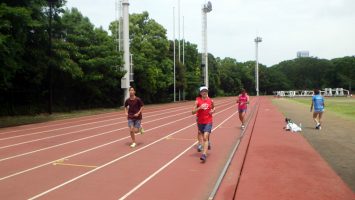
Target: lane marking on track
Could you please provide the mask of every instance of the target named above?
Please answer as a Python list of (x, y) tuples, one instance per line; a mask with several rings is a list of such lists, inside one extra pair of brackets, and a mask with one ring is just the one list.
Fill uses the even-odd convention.
[[(128, 137), (121, 138), (104, 144), (79, 152), (62, 158), (60, 159), (66, 159), (74, 157), (91, 151), (107, 146), (126, 139), (130, 138), (130, 136), (126, 136)], [(17, 176), (23, 174), (37, 169), (43, 167), (47, 166), (56, 161), (56, 160), (46, 163), (42, 164), (35, 167), (30, 168), (19, 172), (14, 173), (4, 177), (1, 177), (0, 180), (1, 181)], [(165, 126), (176, 122), (184, 119), (186, 118), (181, 118), (183, 119), (178, 120), (165, 124), (161, 125), (151, 129), (144, 131), (146, 132), (163, 127)], [(231, 108), (233, 106), (227, 108), (219, 112), (223, 112), (223, 111)], [(216, 116), (218, 114), (217, 112)], [(138, 135), (137, 133), (136, 135)]]
[[(119, 200), (123, 200), (125, 199), (133, 193), (140, 188), (146, 183), (152, 179), (158, 174), (165, 169), (192, 148), (199, 142), (197, 141), (192, 144), (192, 145), (187, 148), (182, 152), (174, 158), (167, 163), (152, 174), (144, 180), (131, 190), (119, 199)], [(223, 121), (216, 127), (213, 129), (211, 130), (213, 131), (217, 129), (218, 128), (236, 114), (237, 113), (233, 113), (233, 114)]]
[(190, 141), (195, 140), (197, 139), (189, 138), (179, 138), (169, 137), (165, 139), (168, 140), (187, 140)]
[[(118, 114), (116, 113), (112, 115), (104, 114), (109, 116), (106, 116), (98, 117), (88, 118), (94, 116), (93, 115), (89, 116), (85, 116), (85, 117), (90, 119), (82, 119), (80, 118), (85, 118), (83, 117), (67, 119), (63, 119), (66, 120), (73, 120), (65, 123), (54, 124), (43, 126), (39, 126), (31, 128), (15, 130), (12, 131), (0, 132), (0, 135), (4, 135), (10, 133), (16, 132), (33, 130), (41, 128), (45, 128), (55, 126), (59, 126), (69, 124), (75, 122), (79, 122), (97, 119), (105, 118), (109, 118), (116, 117), (114, 116)], [(153, 111), (149, 112), (148, 111), (144, 112), (146, 116), (147, 115), (153, 113), (160, 112), (169, 109), (170, 111), (173, 110), (179, 110), (180, 108), (187, 107), (187, 105), (184, 105), (176, 107), (171, 107), (165, 108), (163, 107), (165, 106), (149, 107), (149, 111), (154, 109), (155, 108), (164, 108), (164, 109), (158, 110)], [(125, 114), (119, 114), (116, 119), (127, 118), (124, 116), (120, 116)], [(227, 100), (223, 100), (225, 99), (221, 100), (222, 103), (230, 101), (229, 99)], [(116, 111), (119, 112), (124, 112), (122, 111)], [(101, 122), (104, 121), (106, 120), (101, 120)], [(66, 127), (70, 127), (72, 126), (68, 126)], [(27, 125), (22, 125), (25, 126)], [(1, 131), (1, 127), (0, 129)]]
[[(115, 115), (119, 115), (118, 116), (123, 115), (125, 114), (119, 114), (124, 110), (119, 110), (121, 111), (115, 111), (114, 113), (110, 113), (98, 114), (101, 115), (106, 115), (108, 116), (103, 116), (93, 117), (93, 116), (95, 115), (92, 115), (81, 117), (78, 118), (80, 119), (75, 121), (75, 122), (79, 122), (91, 120), (104, 118), (115, 117)], [(2, 132), (0, 132), (0, 135), (17, 132), (24, 131), (33, 130), (41, 128), (64, 125), (71, 123), (73, 123), (71, 120), (70, 122), (66, 122), (57, 124), (52, 124), (48, 125), (22, 129), (10, 131)], [(185, 105), (177, 107), (174, 108), (175, 109), (179, 109), (177, 108), (185, 107)], [(154, 110), (155, 107), (149, 107), (149, 110)], [(64, 120), (68, 120), (75, 119), (77, 118), (73, 118), (69, 119), (62, 119)], [(160, 112), (158, 111), (151, 111), (153, 112), (148, 112), (151, 113)], [(157, 108), (164, 107), (162, 106), (157, 106)], [(81, 119), (83, 118), (88, 118), (90, 119)], [(91, 118), (89, 117), (92, 117), (94, 118)], [(126, 116), (121, 116), (124, 117)], [(61, 120), (56, 120), (59, 121)], [(25, 126), (27, 125), (22, 125)]]
[[(36, 199), (45, 195), (64, 186), (69, 184), (84, 177), (93, 173), (99, 170), (127, 157), (143, 150), (159, 142), (164, 140), (168, 137), (176, 134), (193, 126), (197, 126), (195, 122), (191, 124), (168, 135), (161, 138), (147, 145), (133, 151), (125, 155), (119, 157), (94, 169), (83, 174), (67, 181), (50, 189), (39, 194), (35, 196), (29, 198), (28, 200), (31, 200)], [(235, 106), (233, 105), (213, 115), (215, 116)], [(196, 142), (195, 142), (196, 144), (198, 143)]]
[[(98, 134), (82, 138), (63, 143), (48, 147), (36, 150), (29, 152), (24, 153), (9, 157), (0, 159), (0, 162), (11, 159), (27, 155), (50, 149), (73, 143), (84, 140), (89, 139), (107, 134), (117, 131), (123, 130), (124, 129), (128, 129), (127, 127), (123, 127), (123, 128), (116, 129)], [(167, 123), (162, 126), (164, 126), (174, 123), (177, 121), (180, 121), (184, 119), (190, 118), (192, 116), (189, 116), (182, 118), (173, 122)], [(152, 128), (145, 131), (146, 132), (156, 129), (157, 127), (153, 128)], [(161, 120), (162, 118), (154, 120), (148, 122), (151, 122)], [(169, 116), (167, 117), (163, 117), (166, 118), (171, 117), (173, 116)], [(128, 138), (131, 136), (126, 136), (128, 137), (124, 137), (124, 138)], [(160, 127), (162, 127), (161, 126), (157, 126)], [(176, 114), (179, 115), (181, 114)], [(76, 131), (79, 132), (81, 131)], [(52, 136), (55, 137), (57, 136)], [(185, 114), (184, 112), (183, 114)], [(148, 123), (147, 121), (146, 123)]]
[[(58, 135), (41, 138), (28, 141), (14, 144), (9, 145), (0, 147), (0, 150), (3, 149), (12, 147), (17, 146), (34, 142), (36, 142), (49, 139), (65, 136), (69, 135), (86, 131), (93, 130), (95, 129), (109, 126), (123, 123), (127, 123), (125, 120), (124, 122), (108, 124), (106, 125), (94, 127), (86, 129), (78, 130), (80, 131), (75, 131)], [(142, 125), (145, 124), (157, 121), (168, 118), (173, 117), (187, 113), (183, 112), (182, 113), (171, 115), (153, 120), (146, 122), (142, 123)], [(4, 160), (0, 159), (0, 162)], [(118, 130), (123, 130), (121, 129), (115, 129)], [(99, 136), (100, 136), (100, 134), (96, 135)], [(91, 136), (87, 137), (90, 138)]]
[[(36, 132), (28, 134), (15, 136), (5, 138), (1, 138), (0, 141), (12, 139), (17, 138), (30, 136), (39, 134), (46, 133), (54, 131), (63, 130), (68, 128), (72, 128), (86, 125), (104, 122), (109, 121), (117, 120), (122, 119), (122, 117), (118, 118), (111, 119), (94, 122), (93, 122), (77, 125), (64, 127), (56, 129), (52, 129), (44, 131)], [(149, 115), (148, 113), (144, 114), (149, 116), (144, 117), (146, 118), (151, 118), (156, 116), (165, 115), (171, 113), (173, 113), (180, 110), (184, 110), (190, 108), (187, 106), (179, 106), (181, 107), (171, 109), (167, 112), (162, 112), (158, 114), (153, 115)], [(113, 123), (106, 125), (98, 126), (97, 128), (108, 126), (116, 124), (127, 123), (127, 120)], [(226, 100), (226, 101), (221, 102), (220, 101), (218, 105), (226, 102), (228, 102), (231, 100)], [(161, 112), (159, 111), (151, 111), (153, 112), (148, 112), (150, 113)], [(94, 129), (97, 127), (92, 127), (94, 128), (89, 128), (89, 130)], [(147, 123), (145, 122), (141, 123), (143, 124)], [(125, 117), (123, 117), (125, 119), (127, 118)]]
[(64, 166), (75, 167), (90, 168), (97, 168), (97, 166), (87, 165), (75, 164), (60, 162), (54, 162), (53, 165), (56, 166)]
[[(72, 128), (80, 127), (82, 126), (95, 124), (105, 122), (112, 121), (116, 120), (117, 121), (120, 119), (125, 119), (124, 121), (116, 122), (109, 125), (115, 124), (126, 123), (127, 123), (126, 118), (127, 117), (119, 117), (121, 118), (117, 118), (105, 120), (92, 122), (81, 124), (76, 125), (72, 126), (68, 126), (55, 129), (46, 130), (23, 135), (14, 136), (3, 138), (0, 139), (0, 141), (2, 141), (17, 138), (30, 136), (39, 134), (51, 132), (61, 130)], [(149, 118), (161, 115), (164, 115), (181, 110), (184, 110), (188, 108), (186, 105), (186, 108), (177, 109), (172, 111), (170, 110), (167, 112), (165, 112), (153, 115), (149, 115), (144, 118)], [(102, 125), (104, 126), (100, 126), (100, 127), (109, 126), (107, 125)]]
[[(122, 122), (114, 123), (98, 126), (86, 129), (82, 129), (77, 131), (70, 132), (62, 134), (58, 134), (58, 135), (41, 138), (28, 141), (14, 144), (0, 147), (0, 150), (3, 149), (12, 147), (21, 145), (30, 143), (39, 141), (44, 140), (60, 137), (69, 135), (86, 131), (93, 130), (99, 128), (101, 128), (114, 125), (125, 123), (127, 123), (127, 121)], [(184, 114), (188, 114), (184, 112), (181, 113), (173, 115), (171, 115), (153, 120), (149, 121), (144, 123), (145, 124), (157, 121), (168, 118), (173, 117)], [(115, 129), (117, 130), (121, 130), (121, 128), (119, 129)], [(143, 123), (141, 124), (143, 125)], [(124, 128), (126, 128), (125, 126)]]

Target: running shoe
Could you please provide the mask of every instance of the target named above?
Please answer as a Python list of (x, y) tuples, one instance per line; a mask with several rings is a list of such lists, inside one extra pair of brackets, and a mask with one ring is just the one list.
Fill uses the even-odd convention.
[(206, 161), (206, 154), (202, 154), (202, 157), (201, 155), (200, 160), (205, 161)]
[(140, 134), (144, 134), (144, 128), (141, 126), (140, 130)]
[(136, 143), (133, 143), (129, 146), (132, 148), (136, 147)]
[(203, 145), (199, 144), (197, 150), (199, 152), (203, 151), (202, 150), (202, 146)]
[(317, 127), (315, 128), (320, 130), (321, 129), (320, 125), (321, 126), (319, 122), (316, 126)]
[(241, 125), (241, 129), (245, 129), (245, 125)]

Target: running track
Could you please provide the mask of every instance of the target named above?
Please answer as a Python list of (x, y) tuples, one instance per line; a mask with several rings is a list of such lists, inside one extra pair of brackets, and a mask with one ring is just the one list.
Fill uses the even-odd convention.
[(355, 195), (300, 134), (290, 134), (282, 130), (284, 116), (271, 104), (270, 97), (252, 98), (248, 113), (246, 131), (239, 130), (240, 125), (235, 108), (235, 98), (226, 98), (214, 99), (218, 111), (214, 115), (214, 125), (211, 137), (212, 147), (206, 163), (200, 163), (199, 158), (200, 154), (196, 152), (196, 130), (195, 117), (191, 115), (192, 102), (147, 106), (144, 111), (144, 120), (145, 134), (137, 136), (138, 146), (132, 150), (129, 146), (130, 142), (126, 118), (122, 111), (111, 113), (52, 122), (0, 129), (0, 199), (84, 199), (181, 200), (205, 200), (209, 199), (222, 200), (238, 199), (247, 200), (272, 200), (276, 199), (299, 200), (313, 199), (320, 200), (354, 200)]
[[(196, 127), (195, 118), (191, 114), (193, 102), (179, 103), (145, 107), (143, 117), (144, 135), (138, 135), (136, 139), (139, 146), (133, 149), (129, 147), (130, 141), (127, 125), (127, 121), (123, 111), (65, 120), (0, 129), (0, 199), (148, 199), (207, 199), (212, 190), (227, 159), (241, 133), (239, 120), (235, 108), (235, 98), (215, 98), (216, 110), (214, 117), (213, 132), (211, 136), (212, 149), (209, 153), (206, 164), (201, 163), (199, 159), (200, 154), (196, 150)], [(251, 101), (251, 110), (256, 108), (257, 101)]]

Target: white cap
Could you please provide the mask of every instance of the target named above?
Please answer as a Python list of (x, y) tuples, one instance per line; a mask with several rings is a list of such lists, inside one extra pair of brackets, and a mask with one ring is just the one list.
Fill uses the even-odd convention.
[(204, 90), (207, 90), (208, 92), (208, 88), (206, 86), (202, 86), (201, 88), (200, 86), (200, 92)]

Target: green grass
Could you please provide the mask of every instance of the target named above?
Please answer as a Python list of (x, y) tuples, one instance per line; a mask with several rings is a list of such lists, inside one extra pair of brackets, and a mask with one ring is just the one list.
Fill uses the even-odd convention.
[[(339, 97), (325, 97), (325, 110), (328, 111), (334, 112), (339, 115), (348, 118), (355, 120), (355, 98)], [(311, 102), (311, 97), (307, 97), (309, 98), (289, 98), (293, 101), (308, 105), (309, 105), (310, 108)]]
[(21, 125), (36, 123), (45, 122), (56, 120), (64, 119), (73, 118), (91, 115), (106, 113), (118, 111), (120, 109), (91, 109), (93, 110), (88, 110), (76, 111), (64, 113), (53, 113), (52, 115), (44, 114), (28, 116), (18, 116), (4, 117), (0, 117), (0, 128), (12, 126), (16, 126)]

